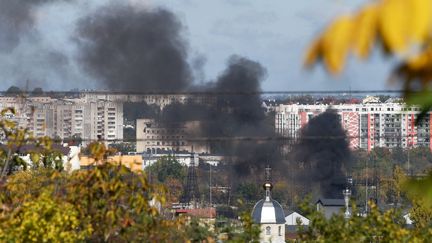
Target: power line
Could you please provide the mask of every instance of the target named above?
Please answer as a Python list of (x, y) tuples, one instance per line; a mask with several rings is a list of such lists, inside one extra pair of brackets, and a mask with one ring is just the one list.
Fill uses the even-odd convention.
[[(194, 142), (217, 141), (281, 141), (297, 141), (302, 139), (307, 140), (317, 140), (326, 139), (330, 140), (351, 139), (367, 139), (373, 137), (365, 135), (359, 136), (353, 136), (337, 135), (333, 136), (329, 135), (313, 135), (303, 136), (299, 135), (298, 137), (271, 136), (226, 136), (208, 137), (182, 138), (168, 138), (164, 139), (152, 138), (145, 139), (147, 138), (111, 139), (81, 139), (81, 141), (90, 142), (98, 142), (96, 141), (105, 142), (136, 142), (159, 141), (187, 141)], [(398, 139), (418, 137), (418, 135), (416, 136), (405, 134), (407, 135), (387, 135), (373, 136), (374, 139)], [(422, 137), (429, 138), (429, 133), (428, 136), (419, 136)], [(68, 138), (63, 140), (69, 140)]]
[[(345, 95), (354, 94), (402, 94), (406, 92), (403, 90), (398, 90), (386, 89), (384, 90), (291, 90), (269, 91), (232, 91), (228, 90), (216, 91), (137, 91), (133, 90), (129, 91), (99, 91), (95, 90), (87, 91), (45, 91), (42, 95), (38, 94), (36, 97), (40, 96), (59, 95), (84, 95), (82, 94), (95, 95), (191, 95), (189, 96), (198, 95), (209, 95), (213, 96), (222, 95), (260, 95), (264, 94), (275, 95), (293, 95), (298, 94), (302, 95), (307, 94), (347, 94)], [(14, 92), (0, 91), (0, 95), (31, 95), (31, 92)]]

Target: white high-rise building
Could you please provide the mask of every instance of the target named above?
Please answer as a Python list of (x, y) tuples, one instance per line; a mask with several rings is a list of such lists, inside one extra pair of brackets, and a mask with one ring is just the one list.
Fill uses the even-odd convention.
[(298, 140), (302, 128), (308, 124), (309, 120), (329, 109), (335, 112), (339, 117), (343, 129), (345, 129), (351, 148), (361, 148), (370, 150), (376, 147), (382, 147), (391, 148), (398, 147), (407, 148), (421, 146), (432, 148), (431, 140), (432, 136), (431, 124), (432, 118), (432, 114), (428, 113), (419, 123), (416, 123), (416, 117), (420, 112), (420, 107), (407, 106), (400, 102), (391, 101), (382, 103), (373, 102), (369, 102), (370, 98), (359, 104), (351, 104), (329, 105), (324, 104), (310, 105), (291, 104), (285, 105), (281, 105), (276, 109), (275, 122), (275, 129), (278, 134)]
[(56, 137), (63, 139), (75, 136), (81, 137), (83, 140), (87, 141), (100, 139), (109, 141), (112, 140), (119, 140), (123, 139), (123, 106), (121, 102), (112, 102), (103, 100), (67, 99), (54, 99), (47, 97), (22, 98), (20, 97), (0, 97), (0, 108), (8, 108), (10, 107), (15, 109), (15, 115), (9, 114), (8, 118), (16, 122), (21, 127), (26, 127), (37, 137), (43, 136)]

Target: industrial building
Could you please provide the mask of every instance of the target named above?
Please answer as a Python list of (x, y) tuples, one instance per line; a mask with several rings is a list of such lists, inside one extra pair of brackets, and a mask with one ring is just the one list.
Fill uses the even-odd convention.
[(200, 153), (210, 153), (210, 149), (208, 143), (199, 136), (201, 127), (199, 121), (175, 122), (159, 122), (153, 119), (137, 119), (136, 126), (136, 134), (137, 142), (136, 149), (138, 154), (143, 152), (156, 154), (166, 151), (174, 151), (178, 152), (180, 151)]

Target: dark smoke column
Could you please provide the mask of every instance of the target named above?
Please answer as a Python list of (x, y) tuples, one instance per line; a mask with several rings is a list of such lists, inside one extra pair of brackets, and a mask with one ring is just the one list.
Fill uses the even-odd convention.
[(342, 189), (344, 188), (345, 176), (343, 172), (343, 168), (350, 157), (349, 144), (345, 132), (340, 123), (339, 116), (335, 113), (329, 110), (311, 119), (301, 132), (300, 140), (294, 149), (296, 162), (301, 163), (303, 168), (299, 176), (300, 182), (307, 186), (306, 191), (310, 192), (314, 189), (318, 189), (323, 196), (328, 197), (342, 198)]
[(211, 118), (213, 128), (218, 130), (210, 130), (209, 133), (212, 136), (258, 136), (266, 134), (269, 131), (264, 123), (265, 117), (264, 109), (260, 106), (262, 102), (260, 97), (261, 87), (261, 82), (266, 78), (266, 69), (259, 63), (243, 57), (233, 56), (228, 60), (228, 66), (224, 72), (220, 75), (211, 92), (221, 93), (223, 95), (217, 95), (216, 104), (217, 113), (213, 113), (214, 117)]
[(77, 38), (80, 51), (79, 60), (85, 70), (108, 88), (112, 90), (131, 91), (155, 91), (172, 92), (184, 90), (188, 87), (191, 81), (191, 73), (187, 61), (187, 43), (182, 37), (183, 26), (172, 12), (162, 9), (137, 9), (131, 6), (114, 4), (99, 9), (93, 14), (79, 21), (77, 29)]
[[(227, 139), (223, 141), (218, 141), (211, 144), (213, 151), (220, 154), (228, 155), (232, 155), (233, 173), (236, 179), (240, 176), (247, 176), (263, 169), (266, 165), (270, 165), (274, 168), (280, 168), (281, 164), (281, 159), (278, 149), (278, 145), (272, 141), (262, 140), (259, 138), (275, 137), (273, 126), (274, 117), (266, 117), (262, 104), (260, 95), (261, 89), (261, 83), (266, 79), (266, 69), (259, 63), (244, 57), (237, 56), (233, 56), (229, 59), (227, 68), (221, 74), (211, 90), (213, 92), (222, 93), (216, 97), (215, 111), (211, 112), (207, 124), (206, 133), (208, 137), (221, 137)], [(251, 138), (248, 140), (235, 140), (240, 137)]]
[[(0, 52), (8, 52), (15, 48), (19, 43), (22, 35), (23, 35), (33, 27), (35, 19), (34, 18), (34, 11), (38, 6), (43, 4), (52, 2), (56, 2), (56, 0), (0, 0)], [(61, 0), (57, 0), (60, 2)]]

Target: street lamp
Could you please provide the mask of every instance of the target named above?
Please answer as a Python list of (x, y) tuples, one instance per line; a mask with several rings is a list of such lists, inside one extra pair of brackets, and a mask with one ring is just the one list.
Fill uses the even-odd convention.
[(350, 218), (351, 214), (349, 211), (349, 202), (351, 194), (351, 190), (347, 187), (347, 188), (343, 190), (344, 199), (345, 203), (345, 211), (344, 215), (346, 219)]

